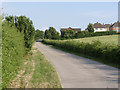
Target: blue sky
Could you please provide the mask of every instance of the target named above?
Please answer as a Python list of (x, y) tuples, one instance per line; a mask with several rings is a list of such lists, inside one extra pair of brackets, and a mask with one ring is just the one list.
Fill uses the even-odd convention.
[(78, 27), (82, 28), (83, 31), (87, 26), (90, 23), (100, 22), (101, 23), (113, 23), (118, 20), (118, 3), (116, 2), (4, 2), (2, 3), (3, 11), (4, 13), (10, 15), (16, 15), (21, 16), (19, 15), (24, 15), (28, 17), (33, 21), (36, 30), (37, 29), (44, 30), (50, 27), (51, 26), (55, 27), (57, 30), (58, 31), (59, 31), (61, 27)]

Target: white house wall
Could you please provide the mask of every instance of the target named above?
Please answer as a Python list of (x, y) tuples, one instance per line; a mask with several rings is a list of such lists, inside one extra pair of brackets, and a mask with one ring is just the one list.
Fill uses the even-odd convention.
[(94, 28), (94, 32), (98, 32), (107, 31), (107, 28)]

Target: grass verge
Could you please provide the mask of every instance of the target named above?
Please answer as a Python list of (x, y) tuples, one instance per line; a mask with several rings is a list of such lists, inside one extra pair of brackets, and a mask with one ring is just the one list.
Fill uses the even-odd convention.
[(32, 50), (29, 54), (24, 61), (22, 66), (20, 67), (22, 68), (21, 71), (20, 70), (16, 78), (14, 78), (14, 80), (10, 83), (9, 87), (12, 88), (62, 88), (61, 85), (61, 84), (56, 71), (48, 60), (47, 61), (43, 54), (41, 54), (41, 52), (34, 46), (32, 49)]

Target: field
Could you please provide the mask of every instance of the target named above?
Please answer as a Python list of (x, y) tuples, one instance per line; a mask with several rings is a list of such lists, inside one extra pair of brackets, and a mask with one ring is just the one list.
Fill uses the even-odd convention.
[[(113, 45), (118, 45), (119, 36), (117, 35), (106, 35), (108, 36), (104, 36), (90, 37), (78, 39), (73, 39), (73, 41), (81, 42), (85, 42), (92, 43), (94, 41), (100, 41), (102, 43), (107, 43)], [(68, 40), (63, 40), (66, 41)]]
[(78, 55), (83, 56), (90, 58), (91, 58), (100, 62), (110, 65), (115, 67), (120, 68), (118, 64), (119, 62), (120, 64), (120, 59), (119, 61), (120, 55), (120, 47), (118, 45), (118, 35), (108, 35), (110, 36), (105, 36), (93, 37), (78, 39), (61, 40), (47, 40), (49, 39), (43, 40), (43, 43), (50, 45), (54, 46), (53, 47), (61, 49), (68, 52), (73, 53)]

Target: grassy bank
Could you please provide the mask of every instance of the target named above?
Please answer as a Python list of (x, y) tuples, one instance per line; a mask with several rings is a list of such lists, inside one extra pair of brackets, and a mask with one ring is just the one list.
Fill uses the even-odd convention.
[[(94, 58), (94, 60), (96, 60), (103, 63), (119, 68), (120, 68), (119, 64), (117, 63), (120, 63), (120, 59), (119, 61), (120, 55), (120, 47), (116, 44), (111, 45), (109, 40), (107, 40), (108, 42), (109, 43), (103, 41), (105, 40), (109, 38), (111, 39), (112, 39), (112, 37), (110, 38), (110, 35), (108, 38), (106, 38), (106, 36), (105, 35), (103, 40), (102, 38), (102, 41), (98, 40), (97, 40), (94, 36), (95, 40), (92, 38), (91, 42), (88, 39), (88, 42), (84, 40), (82, 41), (81, 39), (77, 40), (43, 40), (43, 43), (47, 44), (52, 45), (55, 47), (69, 52), (74, 53), (78, 55), (82, 55), (82, 56)], [(115, 42), (118, 40), (118, 38), (116, 38), (117, 40), (112, 40)], [(101, 37), (102, 36), (98, 37), (101, 38)], [(89, 38), (90, 40), (91, 38)], [(113, 37), (114, 39), (114, 36)]]
[(22, 70), (20, 70), (16, 78), (13, 79), (9, 86), (9, 87), (14, 88), (61, 88), (60, 80), (59, 79), (55, 69), (53, 67), (47, 59), (46, 61), (46, 58), (37, 50), (35, 46), (32, 48), (32, 52), (30, 52), (28, 56), (26, 58), (21, 66)]

